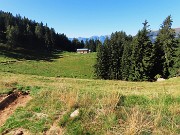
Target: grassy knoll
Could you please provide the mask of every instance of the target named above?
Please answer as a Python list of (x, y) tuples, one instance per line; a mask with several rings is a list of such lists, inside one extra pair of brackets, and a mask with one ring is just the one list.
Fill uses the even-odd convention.
[[(37, 76), (38, 75), (26, 75), (0, 72), (0, 89), (6, 91), (6, 92), (12, 88), (15, 87), (22, 90), (30, 90), (33, 99), (28, 103), (26, 107), (17, 109), (16, 111), (6, 122), (0, 129), (0, 132), (13, 129), (20, 127), (29, 131), (33, 134), (41, 134), (49, 131), (49, 130), (54, 123), (65, 134), (71, 135), (92, 134), (104, 134), (108, 135), (115, 134), (160, 134), (180, 134), (180, 78), (174, 78), (161, 82), (137, 82), (112, 81), (104, 80), (78, 79)], [(80, 115), (75, 118), (70, 118), (69, 115), (78, 107), (80, 111)]]
[(57, 52), (56, 52), (50, 56), (46, 57), (42, 57), (47, 54), (41, 53), (40, 54), (34, 53), (31, 58), (31, 54), (28, 55), (29, 52), (25, 53), (24, 54), (11, 51), (7, 53), (7, 51), (0, 51), (0, 72), (9, 72), (19, 74), (27, 74), (44, 76), (53, 77), (57, 77), (78, 78), (93, 78), (93, 66), (95, 62), (96, 54), (94, 53), (83, 55), (82, 54), (63, 52), (65, 53)]

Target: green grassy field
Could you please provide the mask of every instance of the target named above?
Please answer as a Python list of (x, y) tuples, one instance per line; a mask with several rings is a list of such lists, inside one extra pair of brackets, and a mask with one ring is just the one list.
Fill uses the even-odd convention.
[(55, 55), (57, 55), (56, 58), (48, 59), (50, 60), (26, 60), (22, 58), (23, 59), (16, 59), (12, 58), (12, 59), (7, 57), (3, 57), (3, 55), (0, 56), (0, 64), (1, 62), (0, 68), (0, 72), (8, 72), (20, 74), (25, 74), (36, 75), (52, 77), (58, 77), (77, 78), (93, 78), (94, 74), (93, 73), (93, 66), (95, 62), (96, 57), (96, 53), (87, 54), (85, 55), (75, 53), (71, 53), (65, 52), (67, 53), (60, 53)]
[[(100, 80), (63, 78), (45, 77), (40, 76), (5, 73), (0, 72), (0, 88), (9, 90), (14, 87), (18, 89), (30, 90), (33, 99), (28, 103), (26, 107), (17, 109), (16, 111), (6, 122), (0, 129), (1, 133), (2, 132), (8, 129), (15, 129), (20, 127), (29, 131), (33, 134), (41, 134), (48, 131), (53, 123), (56, 122), (57, 126), (62, 130), (64, 134), (108, 134), (116, 134), (120, 133), (125, 134), (180, 134), (180, 78), (175, 78), (167, 80), (163, 82), (156, 82), (152, 83), (148, 82), (138, 82), (108, 81)], [(76, 118), (70, 118), (69, 115), (78, 107), (80, 111), (80, 115)], [(37, 117), (37, 114), (42, 114), (46, 117)]]
[[(16, 110), (11, 117), (9, 117), (4, 125), (0, 127), (0, 134), (7, 131), (19, 128), (23, 129), (29, 132), (29, 134), (52, 134), (51, 129), (61, 131), (61, 134), (70, 135), (99, 135), (103, 134), (108, 135), (117, 135), (121, 134), (128, 135), (135, 135), (139, 134), (146, 135), (157, 134), (159, 135), (180, 134), (180, 78), (174, 78), (161, 82), (129, 82), (121, 81), (99, 80), (93, 80), (93, 65), (95, 61), (96, 54), (93, 53), (84, 55), (73, 53), (61, 53), (55, 55), (59, 56), (50, 61), (44, 60), (12, 59), (3, 55), (0, 56), (1, 63), (0, 66), (0, 93), (7, 93), (13, 89), (16, 89), (25, 91), (29, 90), (32, 99), (25, 107), (21, 107)], [(79, 116), (74, 118), (70, 118), (70, 114), (77, 109), (79, 109)]]

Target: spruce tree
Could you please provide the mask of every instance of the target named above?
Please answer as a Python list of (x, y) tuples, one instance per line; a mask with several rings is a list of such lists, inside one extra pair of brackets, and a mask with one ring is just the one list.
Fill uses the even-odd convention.
[(142, 24), (144, 25), (143, 29), (138, 32), (137, 36), (133, 39), (132, 46), (132, 50), (131, 63), (132, 61), (131, 69), (130, 80), (137, 81), (150, 80), (151, 78), (151, 74), (153, 66), (153, 46), (151, 41), (149, 37), (150, 30), (148, 28), (149, 26), (147, 21), (146, 21)]
[(108, 72), (109, 67), (108, 66), (108, 53), (107, 46), (105, 46), (100, 43), (99, 44), (97, 48), (97, 58), (96, 63), (94, 67), (95, 67), (95, 74), (97, 78), (102, 79), (109, 79)]
[(94, 39), (90, 39), (89, 42), (89, 48), (91, 51), (92, 52), (96, 52), (96, 45)]
[(85, 46), (85, 44), (83, 40), (81, 40), (80, 44), (80, 48), (84, 48)]
[(122, 80), (126, 80), (126, 82), (129, 78), (129, 76), (131, 65), (131, 58), (130, 60), (132, 52), (131, 47), (132, 38), (130, 35), (127, 39), (127, 40), (124, 44), (123, 48), (123, 52), (121, 65), (122, 71), (121, 70), (122, 74)]
[(50, 30), (47, 26), (47, 25), (46, 23), (45, 29), (45, 33), (44, 37), (45, 47), (49, 50), (51, 50), (51, 43), (52, 45), (51, 40), (51, 35)]
[(90, 47), (88, 39), (86, 39), (85, 44), (85, 46), (84, 47), (88, 49), (90, 49)]
[(175, 49), (177, 46), (177, 40), (175, 38), (175, 32), (171, 27), (173, 22), (171, 16), (168, 16), (164, 21), (162, 25), (158, 35), (155, 43), (156, 49), (156, 59), (155, 64), (156, 64), (154, 68), (159, 70), (155, 73), (163, 76), (161, 77), (168, 78), (170, 74), (170, 70), (173, 68), (174, 62)]
[[(105, 60), (106, 64), (106, 75), (107, 75), (106, 79), (111, 79), (110, 76), (111, 75), (110, 71), (111, 57), (110, 45), (111, 43), (110, 39), (107, 37), (106, 36), (104, 43), (103, 43), (105, 54), (105, 58), (106, 62)], [(101, 42), (100, 43), (101, 45)]]
[(79, 49), (84, 48), (84, 44), (83, 40), (81, 41), (80, 41), (76, 38), (75, 37), (72, 41), (72, 45), (74, 49), (73, 51), (75, 52), (78, 48)]
[(55, 45), (56, 35), (54, 28), (51, 28), (50, 31), (50, 40), (52, 48), (54, 48)]
[(8, 44), (12, 47), (16, 47), (18, 44), (19, 29), (18, 26), (10, 26), (10, 24), (7, 28), (6, 32), (6, 36)]
[(4, 43), (6, 40), (5, 36), (6, 37), (4, 30), (5, 32), (5, 27), (4, 18), (1, 10), (0, 13), (0, 43)]
[(172, 77), (175, 76), (180, 76), (180, 37), (178, 40), (178, 44), (176, 49), (175, 52), (174, 63), (173, 67), (170, 71)]
[(109, 69), (110, 73), (110, 79), (114, 79), (118, 80), (122, 79), (121, 68), (121, 62), (123, 51), (123, 45), (125, 42), (126, 37), (126, 33), (121, 31), (122, 32), (118, 32), (112, 33), (110, 41), (110, 48), (109, 46), (110, 50), (109, 49), (110, 53), (110, 71)]

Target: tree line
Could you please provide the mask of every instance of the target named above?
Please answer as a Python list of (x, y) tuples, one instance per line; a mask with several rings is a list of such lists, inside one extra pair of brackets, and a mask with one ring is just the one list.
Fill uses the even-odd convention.
[(171, 16), (168, 16), (163, 22), (161, 26), (157, 37), (154, 43), (150, 39), (151, 33), (147, 20), (143, 24), (143, 28), (138, 31), (137, 35), (133, 37), (131, 35), (127, 35), (124, 31), (112, 33), (110, 38), (106, 38), (103, 44), (98, 40), (94, 40), (92, 39), (84, 41), (80, 41), (75, 37), (71, 42), (65, 34), (61, 34), (56, 32), (53, 28), (49, 28), (46, 24), (36, 22), (29, 19), (25, 17), (21, 17), (20, 15), (13, 16), (11, 13), (0, 11), (0, 43), (8, 47), (12, 48), (21, 47), (30, 50), (41, 50), (52, 51), (55, 49), (66, 51), (75, 52), (79, 48), (88, 48), (93, 52), (97, 52), (97, 60), (95, 66), (95, 73), (98, 78), (103, 79), (107, 79), (126, 80), (135, 81), (154, 80), (155, 77), (160, 77), (166, 78), (180, 74), (180, 38), (175, 38), (175, 31), (171, 27), (173, 22)]
[(75, 37), (72, 41), (72, 45), (76, 47), (76, 49), (81, 48), (87, 48), (88, 49), (92, 52), (96, 52), (99, 44), (101, 44), (101, 41), (97, 39), (88, 39), (84, 42), (83, 40), (80, 41), (76, 38)]
[(20, 47), (28, 49), (37, 50), (44, 50), (51, 51), (55, 49), (58, 49), (63, 51), (67, 51), (74, 52), (79, 48), (87, 48), (91, 50), (92, 52), (96, 52), (97, 45), (98, 44), (96, 43), (101, 41), (90, 39), (92, 40), (88, 40), (85, 42), (77, 40), (79, 39), (74, 38), (71, 42), (65, 34), (62, 34), (55, 32), (54, 28), (50, 28), (46, 25), (48, 24), (39, 23), (35, 21), (33, 21), (25, 17), (21, 17), (20, 15), (13, 16), (11, 13), (7, 12), (0, 11), (0, 43), (2, 43), (8, 47), (13, 48)]
[(101, 44), (98, 45), (97, 54), (97, 60), (95, 66), (95, 73), (98, 79), (104, 79), (126, 80), (133, 81), (149, 81), (153, 80), (158, 77), (168, 78), (169, 77), (180, 75), (180, 38), (176, 38), (175, 30), (171, 28), (173, 22), (171, 16), (168, 16), (163, 22), (161, 26), (157, 37), (154, 43), (150, 39), (151, 33), (147, 20), (143, 24), (143, 28), (138, 31), (137, 35), (133, 37), (129, 35), (127, 35), (124, 31), (112, 33), (110, 39), (106, 39), (103, 45)]

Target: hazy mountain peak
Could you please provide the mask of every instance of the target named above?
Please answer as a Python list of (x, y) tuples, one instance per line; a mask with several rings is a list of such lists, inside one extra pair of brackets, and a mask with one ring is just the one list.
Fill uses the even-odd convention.
[[(80, 42), (82, 39), (85, 43), (86, 40), (94, 39), (92, 40), (99, 40), (103, 43), (106, 38), (106, 37), (110, 38), (110, 35), (103, 35), (99, 36), (93, 35), (95, 36), (92, 36), (88, 38), (83, 37), (79, 37), (77, 38)], [(159, 30), (154, 30), (156, 31), (151, 31), (150, 35), (149, 35), (152, 42), (154, 42), (159, 32)], [(174, 29), (176, 33), (176, 37), (178, 37), (179, 34), (180, 36), (180, 28), (174, 28)], [(70, 38), (68, 39), (72, 41), (73, 39), (74, 38)]]

